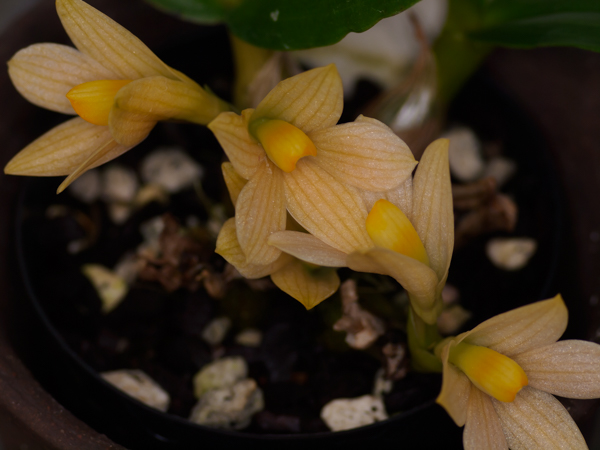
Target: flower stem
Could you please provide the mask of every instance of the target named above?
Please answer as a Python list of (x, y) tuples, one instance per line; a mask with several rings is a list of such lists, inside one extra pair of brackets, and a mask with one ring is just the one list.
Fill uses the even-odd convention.
[(474, 42), (468, 38), (469, 32), (481, 28), (484, 24), (484, 11), (478, 6), (478, 2), (459, 0), (450, 0), (447, 20), (444, 29), (434, 44), (433, 49), (436, 59), (438, 73), (439, 95), (442, 102), (447, 105), (495, 46)]
[(424, 372), (442, 372), (442, 367), (441, 359), (433, 353), (434, 348), (442, 339), (438, 331), (436, 324), (431, 325), (426, 323), (415, 313), (411, 307), (409, 311), (408, 324), (407, 322), (408, 345), (411, 356), (411, 361), (412, 367), (415, 371)]
[(257, 74), (274, 52), (271, 50), (260, 48), (241, 40), (230, 33), (230, 38), (234, 60), (235, 71), (234, 90), (234, 104), (241, 110), (249, 107), (248, 87), (252, 82)]

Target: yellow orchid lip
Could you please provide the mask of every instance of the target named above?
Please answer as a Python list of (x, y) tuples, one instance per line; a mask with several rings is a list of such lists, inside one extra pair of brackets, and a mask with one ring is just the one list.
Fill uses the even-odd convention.
[(249, 131), (261, 144), (270, 160), (286, 173), (292, 172), (295, 168), (298, 160), (305, 156), (317, 156), (317, 151), (315, 145), (309, 137), (301, 130), (288, 122), (277, 119), (259, 119), (249, 125)]
[(367, 232), (376, 246), (386, 248), (410, 257), (419, 261), (429, 266), (429, 259), (423, 244), (414, 227), (405, 214), (396, 206), (392, 203), (384, 199), (380, 199), (375, 203), (367, 217), (366, 224)]
[(523, 387), (528, 385), (528, 379), (523, 369), (512, 359), (498, 352), (486, 347), (469, 344), (463, 341), (451, 349), (448, 361), (460, 369), (477, 388), (498, 400), (504, 402), (513, 402), (516, 395)]
[(131, 80), (98, 80), (80, 84), (71, 89), (66, 95), (77, 114), (86, 121), (96, 125), (103, 126), (108, 126), (109, 114), (114, 102), (114, 97), (121, 88), (131, 82)]

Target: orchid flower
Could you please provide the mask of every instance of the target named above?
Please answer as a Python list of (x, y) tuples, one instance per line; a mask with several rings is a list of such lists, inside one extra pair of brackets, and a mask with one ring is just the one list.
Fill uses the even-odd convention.
[[(343, 98), (341, 81), (334, 64), (308, 71), (282, 81), (253, 109), (244, 110), (241, 115), (229, 112), (222, 113), (208, 125), (222, 146), (237, 174), (247, 182), (241, 190), (236, 203), (235, 230), (238, 244), (247, 264), (266, 266), (281, 258), (281, 250), (267, 243), (270, 234), (286, 230), (286, 210), (305, 229), (345, 225), (328, 231), (345, 236), (344, 250), (367, 249), (373, 246), (369, 235), (358, 231), (367, 214), (359, 191), (386, 191), (396, 187), (409, 178), (416, 162), (409, 149), (389, 128), (378, 121), (360, 116), (355, 122), (336, 125), (341, 115)], [(327, 218), (330, 202), (346, 202), (345, 217)], [(222, 249), (221, 254), (231, 262), (234, 258)], [(328, 197), (319, 196), (323, 192), (327, 192)]]
[(435, 352), (441, 355), (443, 366), (443, 385), (437, 402), (444, 407), (458, 426), (465, 426), (463, 441), (465, 450), (486, 449), (588, 449), (583, 437), (567, 411), (552, 394), (569, 398), (588, 399), (600, 397), (600, 345), (591, 342), (575, 340), (557, 341), (567, 327), (568, 313), (561, 296), (528, 305), (491, 318), (469, 331), (440, 343)]
[[(255, 264), (248, 262), (238, 242), (235, 218), (230, 218), (223, 226), (217, 239), (216, 252), (224, 256), (230, 264), (234, 265), (243, 276), (249, 279), (260, 278), (269, 275), (276, 286), (301, 303), (309, 310), (336, 292), (340, 284), (339, 278), (335, 270), (329, 267), (320, 267), (305, 263), (285, 253), (281, 253), (274, 262), (267, 264)], [(241, 191), (247, 182), (235, 170), (231, 163), (224, 163), (222, 167), (224, 178), (232, 201), (235, 206)], [(288, 217), (288, 228), (298, 228), (292, 219)]]
[(159, 120), (173, 119), (206, 124), (223, 111), (230, 109), (227, 104), (205, 90), (183, 74), (169, 67), (150, 51), (138, 38), (106, 16), (81, 0), (56, 0), (57, 12), (66, 31), (76, 48), (50, 43), (36, 44), (18, 51), (8, 63), (10, 77), (17, 90), (29, 101), (39, 106), (55, 111), (79, 116), (52, 129), (19, 152), (5, 167), (5, 174), (40, 176), (70, 175), (59, 188), (59, 192), (87, 170), (113, 159), (141, 142), (149, 133)]
[[(269, 240), (270, 244), (298, 258), (321, 266), (340, 267), (346, 266), (358, 271), (384, 274), (392, 276), (408, 291), (414, 311), (426, 324), (434, 324), (441, 308), (441, 293), (447, 277), (452, 254), (454, 234), (452, 200), (448, 158), (448, 140), (440, 139), (431, 144), (424, 153), (413, 179), (409, 177), (399, 186), (386, 192), (362, 192), (363, 205), (357, 206), (335, 191), (329, 191), (327, 186), (310, 185), (315, 193), (307, 198), (328, 200), (318, 204), (310, 217), (297, 221), (311, 234), (288, 231), (274, 233)], [(354, 213), (354, 209), (361, 210), (360, 214)], [(349, 243), (360, 242), (362, 246)], [(369, 206), (370, 214), (365, 213)]]

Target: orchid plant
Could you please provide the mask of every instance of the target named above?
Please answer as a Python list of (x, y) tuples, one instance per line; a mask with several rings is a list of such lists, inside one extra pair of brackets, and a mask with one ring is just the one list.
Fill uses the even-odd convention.
[[(464, 448), (585, 448), (585, 441), (567, 412), (551, 394), (574, 398), (600, 398), (600, 345), (581, 341), (556, 342), (567, 326), (567, 310), (560, 296), (501, 314), (458, 336), (442, 339), (436, 328), (454, 246), (454, 224), (447, 138), (432, 141), (417, 163), (410, 149), (385, 123), (363, 116), (339, 125), (343, 107), (343, 87), (335, 64), (312, 69), (278, 82), (257, 106), (237, 113), (232, 106), (160, 60), (136, 37), (82, 0), (56, 0), (58, 15), (76, 48), (53, 44), (37, 44), (20, 51), (9, 61), (9, 73), (15, 87), (31, 103), (75, 117), (44, 134), (21, 151), (5, 167), (6, 174), (37, 176), (68, 175), (58, 192), (85, 172), (116, 157), (140, 143), (160, 120), (178, 120), (209, 126), (229, 159), (221, 167), (236, 214), (222, 225), (215, 249), (247, 279), (270, 276), (275, 285), (310, 309), (332, 295), (340, 285), (337, 268), (392, 276), (406, 291), (409, 299), (408, 342), (415, 370), (443, 372), (443, 385), (438, 400), (458, 426), (465, 425)], [(217, 19), (225, 17), (235, 34), (256, 44), (273, 43), (249, 32), (239, 17), (272, 6), (271, 1), (243, 2), (232, 8), (217, 0), (208, 11)], [(385, 15), (395, 14), (415, 1), (384, 1), (374, 17), (361, 17), (354, 30), (362, 30)], [(280, 9), (270, 9), (267, 27), (289, 27), (298, 1)], [(277, 44), (285, 48), (307, 45), (302, 31)], [(349, 31), (335, 21), (332, 27), (322, 27), (332, 42)], [(194, 2), (152, 0), (158, 4), (175, 9)], [(485, 39), (504, 34), (479, 31), (473, 35)], [(363, 13), (367, 2), (358, 2)], [(343, 2), (333, 2), (343, 10)]]

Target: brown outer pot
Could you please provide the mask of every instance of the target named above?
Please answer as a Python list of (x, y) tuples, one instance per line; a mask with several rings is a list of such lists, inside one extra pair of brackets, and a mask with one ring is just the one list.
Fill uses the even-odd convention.
[[(600, 310), (597, 306), (600, 296), (600, 208), (595, 207), (594, 197), (600, 190), (600, 86), (600, 55), (572, 49), (541, 49), (532, 51), (499, 50), (486, 62), (486, 70), (534, 119), (545, 136), (565, 193), (571, 225), (571, 235), (566, 237), (564, 245), (576, 257), (577, 265), (571, 269), (577, 286), (565, 286), (565, 290), (586, 305), (589, 336), (595, 338), (600, 319)], [(0, 435), (5, 448), (54, 449), (119, 449), (124, 448), (89, 427), (56, 402), (34, 379), (15, 350), (21, 341), (27, 339), (20, 326), (20, 300), (25, 294), (15, 261), (13, 217), (20, 184), (20, 178), (4, 176), (0, 178), (0, 187), (3, 197), (0, 207), (0, 288), (3, 294), (0, 298)], [(42, 133), (37, 124), (55, 116), (25, 102), (13, 88), (4, 71), (0, 76), (0, 102), (4, 107), (0, 112), (0, 164), (4, 164), (34, 136)], [(36, 9), (16, 22), (0, 41), (0, 59), (6, 61), (19, 49), (37, 42), (69, 43), (55, 14), (53, 1), (43, 0)], [(151, 11), (139, 1), (119, 2), (104, 0), (90, 2), (125, 25), (152, 48), (154, 26), (172, 30), (165, 36), (180, 37), (191, 27)], [(143, 25), (138, 21), (140, 14), (144, 16)]]

